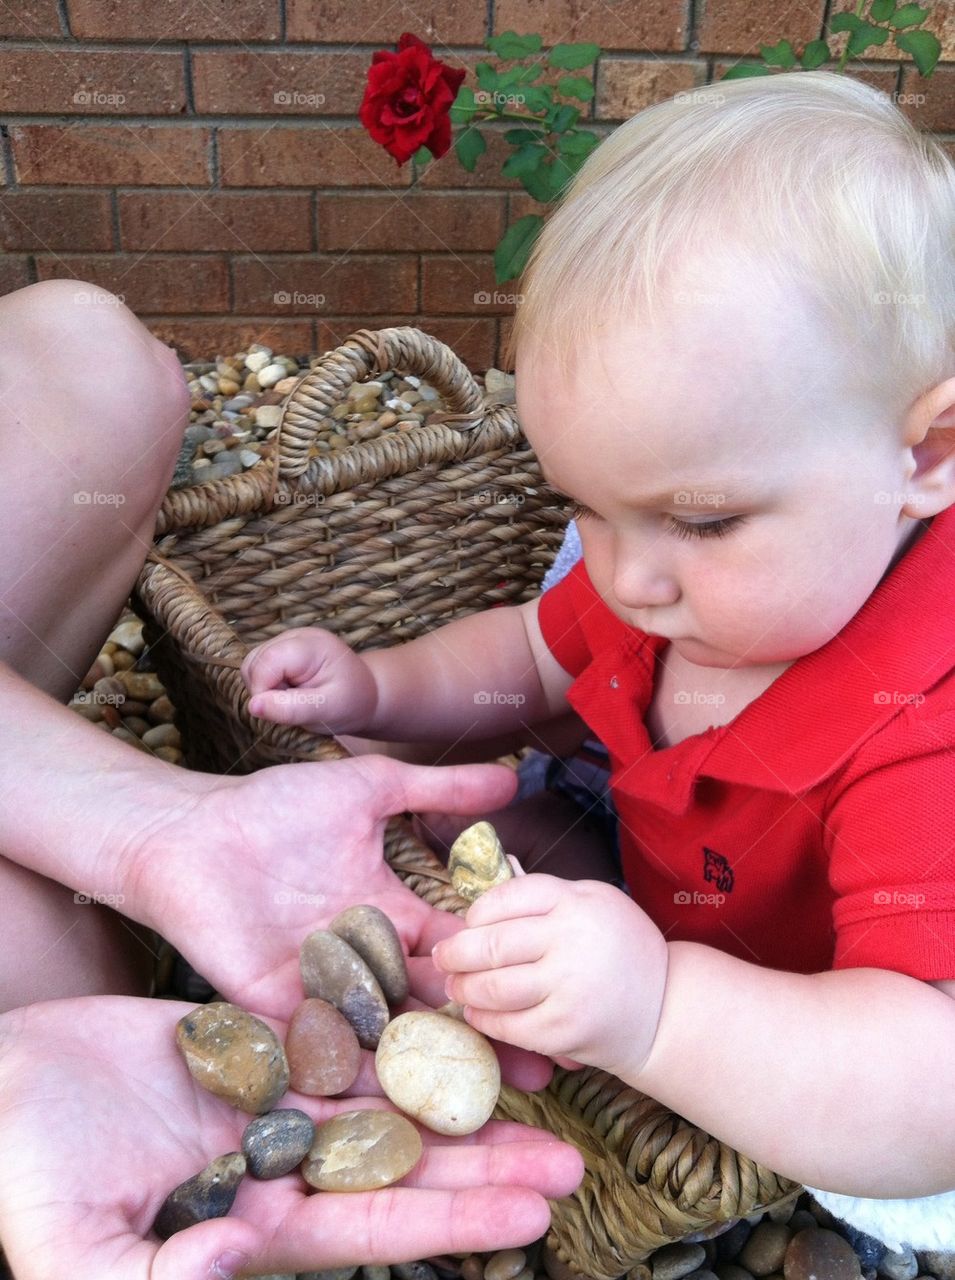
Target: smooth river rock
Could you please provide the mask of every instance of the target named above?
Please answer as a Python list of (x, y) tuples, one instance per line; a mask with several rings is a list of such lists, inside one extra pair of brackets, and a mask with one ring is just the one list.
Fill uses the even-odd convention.
[(750, 1271), (755, 1278), (767, 1276), (782, 1269), (791, 1233), (786, 1225), (765, 1220), (754, 1228), (738, 1257), (738, 1264)]
[(319, 1190), (336, 1191), (366, 1191), (388, 1186), (405, 1176), (419, 1162), (423, 1149), (421, 1137), (409, 1119), (388, 1111), (346, 1111), (318, 1126), (313, 1146), (302, 1166), (302, 1174), (308, 1183)]
[(390, 1004), (399, 1004), (408, 997), (408, 974), (404, 952), (395, 926), (385, 913), (373, 905), (357, 905), (342, 911), (330, 922), (329, 929), (344, 940), (361, 956), (372, 971)]
[(331, 930), (315, 930), (303, 942), (300, 955), (301, 972), (306, 995), (326, 1000), (341, 1011), (354, 1028), (362, 1048), (376, 1049), (381, 1034), (388, 1022), (390, 1014), (384, 992), (368, 965), (349, 944)]
[(310, 1150), (315, 1137), (315, 1125), (309, 1116), (295, 1108), (278, 1109), (251, 1121), (243, 1133), (242, 1150), (247, 1160), (248, 1172), (259, 1180), (269, 1180), (283, 1176), (299, 1166)]
[(179, 1021), (176, 1030), (177, 1043), (195, 1080), (210, 1092), (224, 1099), (240, 1110), (255, 1114), (270, 1111), (287, 1090), (289, 1082), (288, 1065), (283, 1047), (271, 1029), (258, 1018), (227, 1002), (215, 1002), (198, 1007)]
[(513, 877), (514, 873), (492, 824), (486, 821), (480, 821), (463, 830), (450, 847), (448, 867), (453, 887), (460, 896), (472, 902), (490, 888)]
[(387, 1097), (401, 1110), (434, 1131), (446, 1135), (464, 1135), (476, 1131), (489, 1119), (499, 1097), (501, 1081), (499, 1062), (489, 1041), (472, 1027), (441, 1014), (428, 1011), (402, 1013), (386, 1026), (376, 1052), (376, 1075)]
[(239, 1185), (246, 1170), (246, 1158), (240, 1153), (230, 1153), (215, 1159), (201, 1172), (177, 1186), (168, 1196), (161, 1207), (153, 1225), (153, 1230), (164, 1240), (176, 1233), (202, 1221), (227, 1215), (233, 1204)]
[(784, 1270), (785, 1280), (859, 1280), (861, 1273), (859, 1261), (853, 1249), (842, 1236), (831, 1230), (818, 1227), (804, 1229), (796, 1234), (791, 1240), (785, 1255)]
[(304, 1000), (295, 1010), (289, 1024), (285, 1046), (289, 1067), (291, 1088), (308, 1096), (333, 1096), (349, 1088), (358, 1076), (361, 1063), (361, 1047), (355, 1031), (350, 1022), (334, 1005), (323, 999), (315, 997)]

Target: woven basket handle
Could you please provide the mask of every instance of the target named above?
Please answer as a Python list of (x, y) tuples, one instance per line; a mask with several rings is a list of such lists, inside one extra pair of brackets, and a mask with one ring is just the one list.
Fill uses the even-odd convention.
[(443, 415), (432, 415), (432, 420), (460, 420), (460, 426), (465, 429), (469, 418), (477, 419), (483, 404), (483, 392), (468, 369), (449, 347), (428, 334), (410, 325), (373, 330), (363, 329), (352, 333), (343, 345), (325, 354), (312, 370), (304, 376), (289, 395), (278, 432), (279, 476), (289, 478), (299, 476), (307, 470), (310, 448), (324, 419), (343, 398), (351, 384), (392, 369), (422, 377), (443, 396), (452, 411)]

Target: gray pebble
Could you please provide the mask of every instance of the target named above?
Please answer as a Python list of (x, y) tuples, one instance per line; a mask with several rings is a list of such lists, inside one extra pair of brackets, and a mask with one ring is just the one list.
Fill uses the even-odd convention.
[(735, 1261), (737, 1257), (752, 1233), (752, 1228), (745, 1219), (741, 1219), (727, 1231), (716, 1238), (717, 1263)]
[(695, 1270), (685, 1277), (685, 1280), (719, 1280), (715, 1273), (706, 1268)]
[(794, 1234), (802, 1230), (817, 1225), (815, 1217), (807, 1209), (801, 1208), (795, 1211), (787, 1224)]
[(198, 1174), (182, 1183), (171, 1192), (161, 1207), (153, 1225), (153, 1230), (164, 1240), (176, 1233), (205, 1220), (226, 1216), (231, 1208), (246, 1168), (246, 1158), (240, 1153), (230, 1153), (215, 1159)]
[(196, 423), (186, 427), (184, 434), (184, 442), (194, 449), (200, 444), (205, 442), (213, 438), (213, 431), (210, 427)]
[(362, 1266), (362, 1280), (390, 1280), (390, 1268), (386, 1266)]
[(258, 1117), (247, 1126), (242, 1139), (242, 1149), (248, 1161), (248, 1170), (256, 1179), (269, 1180), (283, 1176), (299, 1166), (308, 1154), (315, 1137), (315, 1125), (305, 1113), (297, 1109), (283, 1108)]
[(717, 1268), (717, 1272), (718, 1280), (753, 1280), (751, 1273), (738, 1265), (734, 1263), (722, 1263)]
[(223, 450), (217, 455), (215, 460), (210, 467), (203, 469), (202, 479), (206, 481), (223, 479), (242, 471), (243, 467), (238, 451), (232, 450)]
[(356, 1266), (299, 1273), (297, 1280), (352, 1280), (358, 1270)]
[(362, 904), (346, 909), (334, 917), (328, 926), (330, 930), (349, 944), (367, 964), (377, 979), (389, 1004), (399, 1004), (408, 997), (408, 973), (403, 949), (395, 926), (385, 913), (373, 905)]
[(405, 1263), (393, 1264), (391, 1270), (398, 1280), (437, 1280), (436, 1272), (432, 1266), (424, 1261), (415, 1261)]
[(922, 1269), (941, 1280), (955, 1280), (955, 1251), (926, 1251), (919, 1254)]
[(680, 1280), (701, 1267), (705, 1260), (705, 1251), (700, 1244), (675, 1243), (663, 1247), (655, 1252), (652, 1259), (652, 1272), (653, 1280)]
[(884, 1254), (877, 1268), (878, 1275), (889, 1280), (915, 1280), (919, 1270), (918, 1261), (914, 1252), (910, 1247), (906, 1247), (903, 1252), (888, 1251)]

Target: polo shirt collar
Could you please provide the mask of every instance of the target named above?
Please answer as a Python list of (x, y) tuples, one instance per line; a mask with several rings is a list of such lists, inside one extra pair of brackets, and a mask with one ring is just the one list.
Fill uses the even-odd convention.
[(656, 656), (668, 641), (627, 626), (624, 637), (597, 657), (570, 689), (570, 702), (588, 704), (588, 692), (599, 697), (616, 677), (611, 670), (628, 661), (640, 664), (642, 696), (593, 727), (617, 759), (630, 762), (614, 774), (614, 787), (682, 814), (688, 808), (699, 775), (795, 795), (815, 786), (842, 765), (865, 739), (953, 669), (955, 659), (955, 505), (926, 522), (925, 531), (882, 580), (847, 624), (824, 645), (797, 660), (729, 723), (710, 728), (668, 748), (653, 750), (643, 719), (651, 697)]

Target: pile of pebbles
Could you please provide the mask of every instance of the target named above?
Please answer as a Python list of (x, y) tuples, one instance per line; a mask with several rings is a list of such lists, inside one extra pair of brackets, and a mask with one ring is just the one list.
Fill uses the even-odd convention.
[[(301, 945), (300, 963), (305, 999), (291, 1015), (284, 1046), (265, 1022), (229, 1002), (219, 1001), (201, 1005), (178, 1021), (175, 1039), (195, 1082), (238, 1109), (256, 1116), (244, 1130), (240, 1151), (225, 1153), (169, 1193), (152, 1227), (162, 1239), (202, 1221), (228, 1214), (246, 1171), (260, 1181), (282, 1177), (299, 1169), (306, 1183), (316, 1191), (355, 1192), (385, 1188), (409, 1174), (423, 1155), (422, 1137), (408, 1116), (434, 1132), (456, 1137), (475, 1132), (488, 1121), (498, 1101), (501, 1083), (499, 1064), (490, 1042), (456, 1016), (456, 1007), (391, 1014), (390, 1006), (408, 999), (408, 978), (403, 949), (391, 920), (374, 905), (358, 905), (339, 913), (326, 929), (313, 930)], [(375, 1075), (397, 1112), (369, 1108), (342, 1112), (317, 1125), (302, 1110), (275, 1106), (290, 1088), (306, 1096), (335, 1097), (347, 1091), (359, 1076), (362, 1048), (375, 1051)]]
[[(253, 344), (246, 350), (210, 362), (194, 361), (183, 365), (192, 399), (190, 421), (172, 481), (173, 489), (219, 479), (248, 469), (271, 454), (271, 438), (280, 420), (283, 404), (302, 376), (316, 366), (320, 359), (276, 354), (268, 346)], [(389, 430), (408, 431), (426, 421), (431, 412), (447, 408), (439, 392), (419, 377), (386, 370), (373, 380), (354, 382), (341, 403), (320, 423), (310, 456), (337, 450), (357, 441), (374, 438)], [(487, 389), (497, 389), (514, 380), (500, 371), (488, 370)]]

